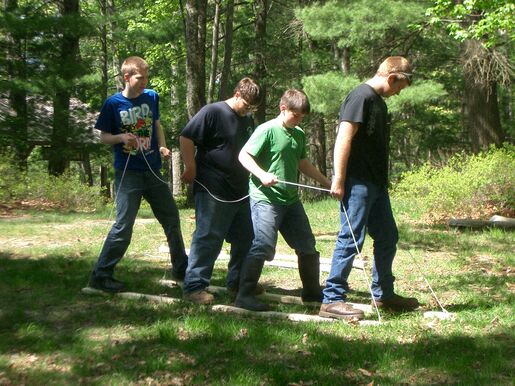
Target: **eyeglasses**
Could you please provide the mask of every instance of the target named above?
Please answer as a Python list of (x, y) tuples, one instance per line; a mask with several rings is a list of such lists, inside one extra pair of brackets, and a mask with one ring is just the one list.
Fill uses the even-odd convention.
[(408, 84), (411, 85), (412, 81), (413, 74), (412, 73), (400, 72), (392, 72), (389, 74), (396, 74), (400, 75), (407, 80)]
[(259, 106), (257, 105), (252, 105), (245, 100), (244, 98), (240, 97), (244, 105), (246, 110), (253, 112), (257, 111)]

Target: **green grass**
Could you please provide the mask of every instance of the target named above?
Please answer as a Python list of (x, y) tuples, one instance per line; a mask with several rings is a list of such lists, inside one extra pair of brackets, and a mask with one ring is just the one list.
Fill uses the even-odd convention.
[[(399, 315), (382, 313), (383, 325), (362, 327), (342, 322), (322, 324), (264, 320), (213, 313), (208, 308), (187, 303), (162, 304), (111, 297), (86, 296), (81, 293), (112, 221), (109, 213), (76, 214), (49, 212), (18, 212), (15, 217), (0, 219), (0, 385), (20, 384), (35, 385), (171, 385), (194, 384), (225, 385), (342, 385), (346, 384), (417, 385), (440, 384), (483, 385), (512, 385), (514, 377), (514, 257), (515, 233), (495, 229), (467, 232), (427, 225), (411, 219), (406, 211), (396, 210), (401, 239), (394, 267), (397, 292), (418, 297), (423, 303), (422, 311)], [(157, 250), (165, 241), (164, 234), (148, 209), (143, 209), (127, 254), (117, 268), (117, 276), (128, 283), (132, 291), (180, 297), (180, 289), (163, 287), (159, 282), (168, 266), (168, 258)], [(330, 258), (339, 226), (337, 207), (334, 201), (305, 204), (322, 256)], [(300, 282), (294, 270), (265, 267), (261, 282), (270, 290), (296, 295), (300, 294)], [(423, 310), (439, 310), (416, 266), (421, 268), (445, 307), (456, 315), (455, 321), (436, 321), (422, 318)], [(359, 302), (370, 301), (362, 271), (353, 270), (349, 281), (353, 290), (349, 300)], [(182, 226), (187, 246), (194, 227), (193, 210), (181, 210)], [(212, 284), (224, 285), (226, 262), (217, 262)], [(299, 306), (275, 304), (274, 310), (314, 313), (318, 310)], [(363, 252), (372, 257), (372, 242), (368, 239)], [(292, 253), (281, 239), (278, 253)], [(229, 297), (221, 296), (220, 302), (230, 304)]]

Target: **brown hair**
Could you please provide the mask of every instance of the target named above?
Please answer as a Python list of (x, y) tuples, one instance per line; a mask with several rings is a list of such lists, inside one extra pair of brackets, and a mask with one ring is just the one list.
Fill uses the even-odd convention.
[(406, 79), (408, 82), (408, 84), (411, 84), (412, 72), (412, 67), (408, 60), (401, 56), (392, 56), (385, 59), (381, 64), (378, 69), (376, 74), (380, 76), (387, 76), (391, 74), (395, 74), (396, 79)]
[(310, 104), (307, 96), (302, 90), (294, 89), (289, 89), (285, 91), (280, 101), (280, 105), (285, 105), (287, 109), (296, 112), (304, 114), (308, 114), (310, 111)]
[(234, 89), (234, 93), (239, 92), (241, 97), (250, 105), (256, 106), (260, 104), (262, 96), (261, 94), (261, 90), (258, 84), (252, 79), (248, 77), (244, 77), (246, 78), (241, 79), (238, 83)]
[(148, 63), (143, 59), (140, 57), (136, 56), (132, 56), (125, 59), (121, 66), (121, 74), (122, 76), (127, 73), (128, 75), (132, 75), (136, 73), (137, 72), (144, 71), (148, 71), (149, 67)]

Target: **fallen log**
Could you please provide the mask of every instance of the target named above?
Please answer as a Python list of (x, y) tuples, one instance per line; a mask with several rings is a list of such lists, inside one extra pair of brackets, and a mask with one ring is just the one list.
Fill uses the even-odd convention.
[(496, 215), (487, 220), (473, 219), (450, 219), (447, 224), (451, 227), (463, 228), (474, 229), (480, 229), (488, 227), (492, 227), (506, 229), (515, 229), (515, 219)]

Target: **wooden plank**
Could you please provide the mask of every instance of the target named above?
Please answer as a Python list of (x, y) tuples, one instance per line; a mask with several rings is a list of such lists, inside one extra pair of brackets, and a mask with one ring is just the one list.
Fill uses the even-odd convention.
[(210, 308), (216, 312), (235, 314), (245, 316), (250, 316), (265, 319), (275, 319), (288, 320), (298, 322), (327, 322), (332, 323), (340, 321), (337, 319), (324, 318), (317, 315), (313, 315), (293, 313), (287, 313), (272, 311), (257, 312), (244, 309), (232, 306), (226, 305), (215, 305)]
[[(379, 322), (372, 320), (345, 320), (321, 317), (318, 315), (313, 315), (297, 313), (289, 313), (273, 311), (257, 312), (244, 309), (228, 305), (218, 305), (209, 306), (210, 311), (216, 312), (227, 313), (266, 319), (274, 319), (287, 320), (295, 322), (304, 322), (327, 323), (345, 322), (358, 324), (362, 326), (378, 325)], [(109, 293), (89, 287), (86, 287), (81, 290), (84, 294), (107, 297), (114, 296), (128, 299), (139, 300), (143, 299), (160, 303), (175, 304), (184, 300), (166, 296), (162, 296), (131, 292)], [(215, 287), (210, 290), (219, 291), (224, 287)]]
[(82, 293), (90, 295), (109, 296), (115, 296), (128, 299), (140, 300), (143, 299), (160, 303), (177, 303), (183, 300), (175, 298), (165, 296), (153, 295), (140, 293), (128, 292), (111, 293), (107, 293), (103, 291), (89, 287), (82, 288)]
[[(303, 302), (302, 298), (297, 296), (278, 294), (266, 292), (262, 294), (257, 296), (260, 300), (273, 302), (286, 304), (305, 305), (303, 306), (319, 307), (321, 303), (315, 302)], [(372, 306), (371, 305), (356, 303), (349, 303), (349, 304), (356, 308), (361, 310), (364, 312), (369, 314), (373, 312)], [(224, 287), (218, 286), (209, 286), (207, 289), (208, 292), (215, 294), (227, 294), (228, 290)], [(163, 280), (165, 279), (159, 281), (162, 285), (174, 287), (175, 286), (182, 285), (172, 280)]]
[(272, 319), (287, 320), (297, 322), (333, 323), (345, 322), (362, 326), (373, 326), (381, 324), (377, 321), (371, 320), (348, 320), (328, 318), (321, 317), (317, 315), (313, 315), (296, 313), (288, 313), (272, 311), (266, 311), (260, 312), (252, 311), (232, 306), (224, 305), (215, 305), (211, 307), (211, 311), (217, 312), (233, 314), (263, 319)]

